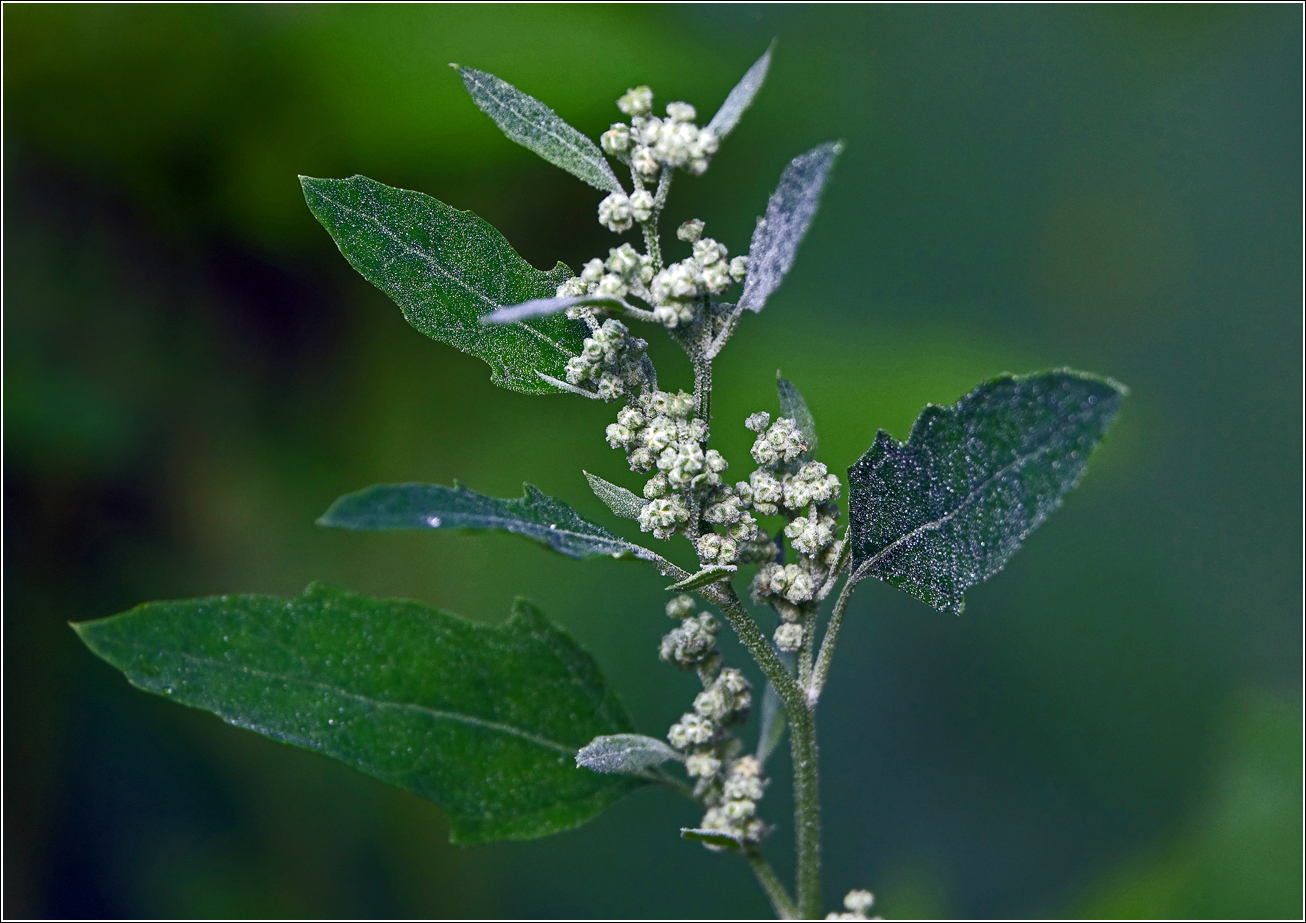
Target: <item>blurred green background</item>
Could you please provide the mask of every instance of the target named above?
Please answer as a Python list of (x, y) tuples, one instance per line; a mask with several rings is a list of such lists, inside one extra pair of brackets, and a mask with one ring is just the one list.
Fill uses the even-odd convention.
[[(698, 815), (667, 792), (642, 791), (584, 828), (543, 841), (457, 849), (438, 808), (333, 764), (136, 691), (81, 646), (65, 623), (113, 614), (144, 600), (236, 592), (296, 593), (313, 578), (365, 593), (413, 597), (493, 623), (525, 592), (594, 652), (642, 730), (660, 735), (689, 701), (693, 681), (657, 661), (663, 581), (636, 564), (569, 561), (507, 536), (332, 534), (312, 524), (335, 496), (377, 481), (434, 480), (510, 497), (525, 478), (599, 519), (580, 468), (635, 486), (600, 434), (613, 408), (561, 397), (527, 397), (491, 387), (486, 367), (409, 329), (389, 300), (355, 276), (304, 206), (295, 175), (363, 175), (430, 194), (489, 219), (534, 265), (578, 264), (615, 243), (593, 220), (600, 194), (511, 143), (470, 103), (447, 61), (488, 69), (537, 96), (593, 138), (618, 116), (612, 100), (637, 82), (710, 113), (774, 35), (780, 40), (767, 86), (704, 177), (678, 180), (665, 226), (696, 216), (738, 253), (787, 159), (834, 136), (848, 145), (792, 275), (761, 317), (750, 317), (718, 367), (718, 445), (746, 472), (746, 412), (774, 408), (777, 366), (807, 394), (830, 467), (845, 470), (883, 427), (901, 438), (925, 401), (950, 402), (989, 375), (1067, 365), (1116, 376), (1133, 391), (1079, 490), (955, 619), (878, 584), (856, 595), (822, 715), (827, 904), (852, 886), (875, 889), (886, 916), (1297, 916), (1301, 914), (1301, 8), (1285, 6), (717, 7), (7, 6), (4, 11), (4, 912), (10, 916), (754, 916), (767, 910), (742, 864), (678, 840), (675, 829)], [(782, 826), (768, 849), (789, 877), (788, 783), (774, 785), (763, 812)], [(686, 363), (658, 347), (664, 384), (689, 385)]]

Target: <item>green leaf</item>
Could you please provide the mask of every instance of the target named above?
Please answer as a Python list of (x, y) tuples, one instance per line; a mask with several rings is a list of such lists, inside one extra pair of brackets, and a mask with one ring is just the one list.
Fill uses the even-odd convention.
[(617, 516), (628, 519), (637, 519), (640, 513), (649, 501), (620, 486), (613, 484), (588, 472), (583, 472), (594, 494)]
[(625, 191), (599, 147), (587, 137), (564, 121), (547, 105), (491, 74), (471, 68), (453, 65), (476, 105), (490, 117), (508, 138), (534, 152), (547, 161), (571, 173), (593, 187), (610, 192)]
[(753, 64), (733, 89), (706, 127), (716, 134), (718, 138), (723, 138), (734, 128), (762, 85), (766, 76), (775, 44), (774, 40), (760, 59)]
[(778, 288), (792, 266), (798, 247), (808, 230), (818, 207), (821, 193), (835, 159), (843, 149), (840, 142), (827, 142), (793, 159), (783, 172), (777, 187), (768, 202), (765, 215), (758, 221), (751, 239), (747, 272), (739, 306), (759, 313), (771, 294)]
[(744, 842), (741, 837), (725, 831), (696, 828), (680, 828), (681, 837), (686, 839), (701, 842), (707, 845), (733, 850), (743, 848)]
[(640, 734), (616, 734), (596, 737), (576, 754), (577, 765), (599, 773), (647, 776), (649, 771), (670, 760), (684, 761), (683, 756), (663, 741)]
[(525, 485), (523, 498), (499, 499), (477, 493), (456, 483), (453, 487), (418, 483), (373, 485), (338, 499), (317, 521), (318, 525), (356, 530), (435, 529), (461, 528), (505, 531), (524, 536), (577, 560), (592, 555), (607, 555), (618, 558), (639, 557), (650, 561), (652, 553), (582, 518), (568, 504), (548, 496), (529, 484)]
[(353, 267), (399, 305), (407, 322), (425, 334), (489, 363), (494, 383), (520, 392), (542, 394), (562, 391), (539, 376), (565, 380), (566, 361), (580, 353), (588, 328), (559, 314), (503, 325), (485, 326), (480, 316), (501, 307), (556, 296), (557, 287), (572, 274), (561, 262), (551, 272), (538, 271), (517, 254), (497, 230), (471, 212), (460, 211), (422, 193), (390, 187), (360, 175), (345, 179), (300, 178), (307, 204)]
[(728, 577), (737, 571), (737, 565), (711, 565), (688, 577), (665, 588), (671, 591), (684, 591), (696, 589), (719, 581)]
[(865, 455), (849, 470), (853, 578), (871, 575), (886, 581), (942, 611), (962, 612), (965, 590), (997, 573), (1026, 536), (1054, 510), (1080, 477), (1091, 452), (1111, 424), (1126, 390), (1111, 380), (1069, 370), (1058, 370), (1019, 377), (1004, 375), (980, 386), (951, 407), (927, 406), (914, 425), (907, 443), (900, 444), (882, 429)]
[(804, 459), (816, 458), (818, 443), (814, 419), (801, 394), (795, 386), (782, 376), (777, 369), (777, 383), (781, 415), (794, 421), (804, 438), (807, 448)]
[(641, 783), (635, 778), (576, 772), (576, 751), (596, 735), (629, 732), (630, 720), (587, 653), (525, 600), (518, 600), (507, 623), (497, 627), (482, 625), (414, 601), (376, 600), (314, 584), (298, 597), (234, 596), (145, 604), (118, 616), (72, 625), (91, 650), (124, 673), (132, 684), (189, 706), (213, 712), (230, 723), (334, 758), (374, 777), (440, 804), (451, 823), (454, 843), (532, 839), (585, 823)]

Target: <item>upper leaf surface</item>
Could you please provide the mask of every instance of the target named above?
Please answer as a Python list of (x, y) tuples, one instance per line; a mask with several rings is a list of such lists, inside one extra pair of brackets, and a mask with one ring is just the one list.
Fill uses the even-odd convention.
[(774, 41), (771, 47), (754, 63), (728, 95), (726, 99), (706, 127), (716, 134), (718, 138), (724, 138), (736, 125), (762, 85), (768, 72)]
[(526, 393), (557, 393), (558, 389), (541, 379), (537, 372), (564, 379), (567, 360), (580, 353), (587, 330), (583, 323), (554, 315), (489, 327), (480, 322), (481, 316), (500, 307), (556, 296), (557, 286), (572, 275), (563, 263), (546, 273), (529, 265), (492, 226), (470, 212), (460, 211), (422, 193), (390, 187), (359, 175), (345, 179), (300, 178), (307, 204), (353, 267), (398, 304), (409, 323), (427, 335), (488, 362), (495, 384)]
[(138, 687), (214, 713), (234, 725), (328, 755), (381, 780), (413, 792), (442, 806), (452, 825), (452, 840), (463, 843), (535, 838), (584, 823), (641, 783), (637, 779), (576, 771), (575, 754), (597, 735), (629, 732), (631, 723), (590, 656), (528, 603), (519, 599), (509, 620), (499, 627), (481, 625), (414, 601), (372, 599), (314, 584), (298, 597), (234, 596), (145, 604), (121, 615), (72, 626), (92, 651), (123, 672)]
[(1003, 376), (980, 386), (951, 407), (927, 406), (915, 423), (906, 443), (900, 444), (881, 429), (869, 451), (849, 470), (853, 576), (877, 576), (942, 611), (962, 612), (964, 590), (998, 572), (1027, 535), (1045, 519), (1077, 481), (1090, 454), (1115, 417), (1125, 390), (1118, 382), (1068, 370), (1058, 370), (1021, 377)]
[(840, 142), (828, 142), (796, 158), (785, 168), (777, 187), (768, 202), (766, 213), (758, 222), (751, 240), (747, 273), (739, 305), (758, 313), (772, 293), (777, 289), (792, 266), (798, 247), (806, 233), (818, 207), (821, 192), (835, 159), (842, 149)]
[(649, 771), (670, 760), (684, 760), (683, 756), (663, 741), (640, 734), (620, 734), (597, 737), (579, 751), (576, 757), (577, 765), (599, 773), (647, 776)]
[(617, 516), (628, 519), (638, 519), (641, 512), (650, 501), (626, 489), (611, 483), (586, 471), (584, 474), (594, 494)]
[(645, 557), (649, 552), (580, 517), (568, 504), (546, 495), (530, 484), (524, 485), (524, 497), (504, 500), (483, 495), (457, 484), (451, 486), (411, 483), (372, 486), (340, 498), (317, 520), (319, 525), (361, 530), (469, 528), (506, 531), (525, 536), (559, 552), (578, 559), (597, 554), (618, 557)]
[(595, 188), (611, 192), (624, 192), (623, 187), (599, 147), (587, 137), (564, 121), (547, 105), (491, 74), (468, 67), (456, 66), (458, 73), (476, 105), (492, 118), (508, 138), (536, 153), (549, 162), (571, 173)]

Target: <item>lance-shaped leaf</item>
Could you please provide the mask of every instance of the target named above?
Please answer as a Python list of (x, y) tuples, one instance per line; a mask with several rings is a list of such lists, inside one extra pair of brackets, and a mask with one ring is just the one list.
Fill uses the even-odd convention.
[(617, 516), (628, 519), (638, 519), (640, 513), (650, 501), (588, 472), (583, 472), (594, 494)]
[(774, 40), (769, 48), (749, 69), (728, 95), (726, 99), (706, 127), (716, 134), (717, 138), (723, 138), (734, 128), (764, 82), (770, 64), (772, 51), (775, 45)]
[(131, 684), (189, 706), (213, 712), (233, 725), (330, 756), (385, 782), (412, 791), (444, 808), (456, 843), (531, 839), (584, 823), (640, 784), (637, 778), (576, 772), (574, 759), (578, 750), (597, 735), (629, 732), (631, 722), (590, 656), (525, 600), (517, 600), (510, 620), (498, 627), (482, 625), (414, 601), (372, 599), (313, 584), (300, 597), (234, 596), (145, 604), (121, 615), (72, 626), (92, 651), (125, 673)]
[(748, 265), (740, 306), (756, 312), (760, 311), (771, 294), (777, 289), (792, 266), (798, 247), (806, 233), (818, 207), (821, 192), (835, 159), (842, 149), (840, 142), (828, 142), (794, 159), (786, 168), (775, 191), (768, 202), (766, 213), (758, 222), (751, 240)]
[(697, 589), (730, 577), (737, 571), (737, 565), (711, 565), (665, 588), (670, 591), (685, 591)]
[(696, 828), (681, 828), (681, 836), (686, 839), (701, 842), (707, 845), (730, 850), (737, 850), (744, 847), (745, 841), (740, 835), (726, 831)]
[(595, 188), (612, 192), (624, 192), (622, 186), (602, 152), (594, 142), (564, 121), (547, 105), (491, 74), (471, 68), (453, 65), (476, 105), (490, 117), (508, 138), (534, 152), (549, 162), (571, 173)]
[(598, 293), (578, 296), (557, 296), (533, 300), (520, 304), (497, 309), (483, 316), (481, 322), (488, 325), (496, 325), (514, 323), (533, 318), (557, 314), (573, 306), (596, 305), (617, 309), (629, 307), (623, 299), (614, 295)]
[(684, 760), (683, 756), (661, 740), (638, 734), (616, 734), (596, 737), (576, 754), (576, 765), (600, 773), (645, 776), (653, 769), (670, 760)]
[(777, 385), (781, 416), (792, 419), (801, 433), (807, 446), (804, 458), (811, 459), (816, 457), (818, 445), (814, 419), (801, 394), (795, 386), (781, 375), (777, 369)]
[(318, 525), (358, 530), (435, 529), (469, 529), (505, 531), (524, 536), (566, 555), (578, 559), (593, 555), (652, 559), (652, 553), (582, 518), (566, 503), (548, 496), (529, 484), (524, 485), (525, 493), (522, 498), (498, 499), (478, 493), (456, 483), (453, 487), (419, 483), (374, 485), (340, 498), (318, 519)]
[(927, 406), (914, 425), (907, 443), (900, 444), (882, 429), (865, 455), (849, 470), (853, 579), (875, 575), (942, 611), (962, 612), (965, 590), (998, 572), (1032, 529), (1038, 526), (1077, 482), (1092, 451), (1113, 420), (1126, 389), (1114, 381), (1067, 369), (1020, 377), (1002, 376), (980, 386), (951, 407)]
[(346, 179), (300, 178), (307, 204), (353, 267), (398, 304), (406, 320), (424, 334), (488, 362), (495, 384), (526, 393), (555, 393), (560, 390), (539, 376), (565, 379), (566, 361), (580, 353), (588, 331), (583, 323), (554, 314), (501, 326), (483, 326), (481, 316), (500, 307), (556, 296), (557, 287), (572, 274), (561, 262), (550, 272), (539, 271), (526, 262), (492, 226), (470, 212), (460, 211), (422, 193), (390, 187), (359, 175)]

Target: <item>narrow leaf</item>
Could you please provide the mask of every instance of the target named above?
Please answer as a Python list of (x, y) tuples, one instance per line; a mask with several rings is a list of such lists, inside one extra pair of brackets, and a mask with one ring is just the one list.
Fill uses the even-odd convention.
[(853, 577), (873, 575), (942, 611), (962, 612), (965, 590), (998, 572), (1023, 541), (1057, 506), (1080, 477), (1089, 455), (1113, 421), (1126, 389), (1114, 381), (1064, 369), (1021, 377), (1003, 376), (981, 385), (952, 407), (927, 406), (914, 425), (907, 443), (900, 444), (882, 429), (865, 455), (849, 470)]
[(742, 838), (729, 832), (696, 828), (681, 828), (681, 836), (686, 839), (701, 842), (708, 845), (732, 850), (742, 848), (744, 844)]
[(726, 99), (706, 127), (716, 134), (718, 138), (723, 138), (734, 128), (762, 85), (767, 74), (775, 41), (766, 51), (749, 69), (728, 95)]
[(696, 589), (719, 581), (728, 577), (737, 571), (737, 565), (711, 565), (688, 577), (667, 587), (666, 590), (683, 591)]
[(627, 519), (637, 519), (640, 513), (649, 501), (624, 488), (613, 484), (588, 472), (583, 472), (594, 494), (617, 516)]
[(814, 419), (801, 394), (796, 387), (781, 375), (777, 369), (777, 383), (781, 416), (792, 419), (798, 427), (808, 448), (803, 458), (811, 459), (816, 457), (818, 445)]
[(575, 772), (577, 750), (597, 735), (629, 732), (631, 723), (590, 656), (529, 603), (519, 599), (508, 622), (492, 628), (413, 601), (372, 599), (314, 584), (298, 597), (234, 596), (145, 604), (121, 615), (72, 626), (92, 651), (126, 674), (132, 684), (283, 742), (313, 750), (439, 804), (451, 821), (453, 842), (531, 839), (583, 824), (641, 783), (638, 779)]
[(611, 192), (624, 192), (623, 188), (601, 150), (587, 137), (564, 121), (547, 105), (491, 74), (471, 68), (454, 65), (467, 90), (478, 107), (492, 118), (509, 139), (533, 151), (547, 161), (571, 173), (595, 188)]
[(663, 741), (640, 734), (616, 734), (596, 737), (576, 754), (577, 765), (599, 773), (644, 776), (651, 770), (670, 760), (684, 760), (683, 756)]
[(522, 259), (493, 227), (472, 213), (460, 211), (422, 193), (390, 187), (359, 175), (346, 179), (300, 178), (307, 204), (353, 267), (399, 305), (407, 322), (425, 334), (489, 363), (495, 384), (525, 393), (558, 393), (540, 374), (564, 380), (567, 360), (580, 354), (587, 329), (583, 323), (555, 315), (489, 328), (480, 322), (481, 316), (500, 307), (556, 296), (557, 287), (572, 274), (561, 262), (550, 272), (541, 272)]
[(751, 240), (747, 273), (740, 305), (758, 313), (772, 293), (777, 289), (792, 266), (798, 247), (806, 233), (818, 207), (821, 192), (835, 158), (843, 150), (840, 142), (828, 142), (794, 159), (786, 168), (775, 191), (768, 202), (765, 216), (759, 220)]
[(513, 323), (533, 318), (557, 314), (571, 307), (581, 305), (600, 305), (616, 307), (625, 307), (626, 303), (618, 296), (596, 293), (591, 295), (555, 297), (536, 299), (519, 304), (494, 310), (480, 318), (482, 324), (492, 325)]
[(618, 558), (637, 557), (649, 559), (651, 553), (582, 518), (568, 504), (548, 496), (529, 484), (524, 485), (524, 497), (506, 500), (485, 496), (455, 483), (453, 487), (432, 484), (411, 483), (373, 486), (339, 498), (318, 520), (318, 525), (356, 530), (435, 529), (461, 528), (505, 531), (524, 536), (571, 557), (580, 559), (592, 555), (607, 555)]

